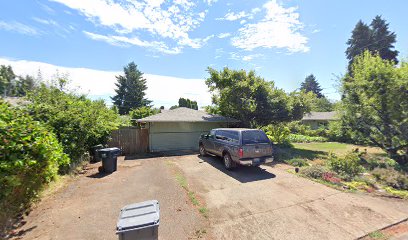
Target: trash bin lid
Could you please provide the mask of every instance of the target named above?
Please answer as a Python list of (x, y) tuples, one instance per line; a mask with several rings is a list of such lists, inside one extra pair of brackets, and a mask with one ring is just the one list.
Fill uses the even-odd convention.
[(113, 152), (120, 151), (120, 149), (116, 147), (111, 147), (113, 148), (105, 148), (97, 150), (100, 152)]
[(146, 227), (158, 225), (160, 217), (159, 216), (159, 204), (157, 200), (152, 200), (128, 205), (122, 208), (120, 214), (117, 225), (117, 231), (120, 232), (132, 229), (144, 228)]

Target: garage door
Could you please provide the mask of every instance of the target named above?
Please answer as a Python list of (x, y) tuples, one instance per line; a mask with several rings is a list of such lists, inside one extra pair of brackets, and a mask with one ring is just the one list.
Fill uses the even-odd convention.
[(209, 132), (211, 129), (226, 126), (222, 123), (191, 123), (187, 122), (183, 123), (178, 122), (176, 123), (165, 123), (161, 122), (159, 123), (150, 123), (149, 139), (150, 143), (150, 151), (155, 152), (165, 151), (182, 150), (198, 150), (198, 143), (200, 135), (204, 133)]

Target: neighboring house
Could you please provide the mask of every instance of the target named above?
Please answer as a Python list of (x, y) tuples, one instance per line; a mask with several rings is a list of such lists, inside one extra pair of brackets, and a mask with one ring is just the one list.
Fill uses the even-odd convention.
[(209, 132), (211, 129), (225, 127), (230, 127), (239, 122), (238, 120), (218, 115), (209, 114), (203, 111), (182, 107), (171, 110), (165, 111), (161, 113), (137, 120), (139, 123), (143, 124), (149, 131), (149, 148), (151, 152), (179, 150), (197, 150), (199, 138), (201, 134)]
[(331, 112), (312, 112), (305, 114), (302, 120), (301, 120), (303, 124), (310, 126), (313, 129), (317, 129), (321, 127), (327, 126), (330, 121), (334, 121), (339, 120), (338, 115), (337, 117), (337, 112), (333, 111)]

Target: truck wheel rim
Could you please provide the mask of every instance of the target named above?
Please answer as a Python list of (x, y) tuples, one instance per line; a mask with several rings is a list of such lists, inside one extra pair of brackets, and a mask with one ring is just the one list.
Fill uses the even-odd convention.
[(228, 155), (225, 155), (224, 158), (224, 163), (227, 168), (230, 167), (230, 163)]

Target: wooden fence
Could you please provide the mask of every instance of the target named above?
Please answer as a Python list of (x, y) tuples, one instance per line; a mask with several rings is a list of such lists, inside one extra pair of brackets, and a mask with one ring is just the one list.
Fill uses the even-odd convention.
[(140, 129), (129, 127), (124, 127), (119, 129), (112, 132), (111, 137), (111, 141), (108, 143), (109, 147), (117, 147), (121, 149), (123, 155), (131, 155), (141, 153), (145, 153), (149, 151), (149, 134), (148, 129)]

